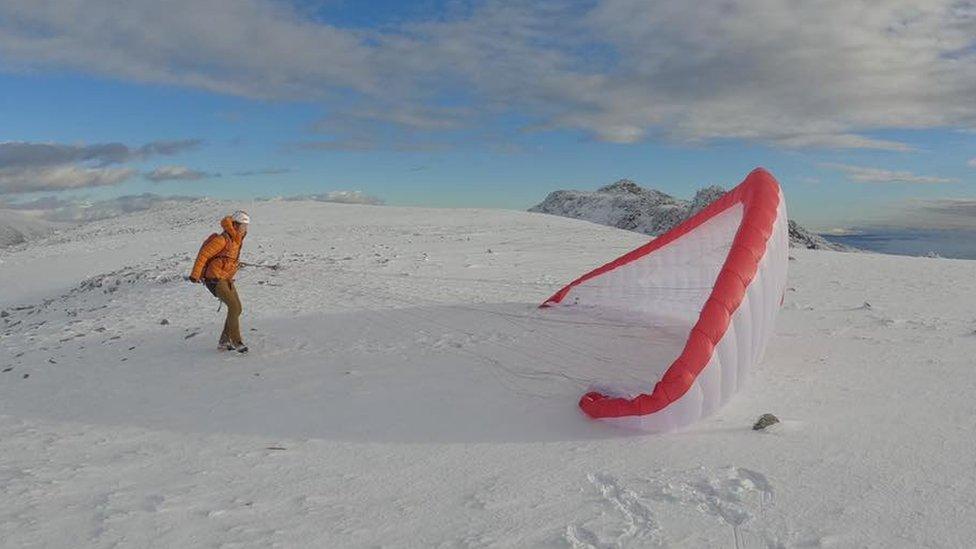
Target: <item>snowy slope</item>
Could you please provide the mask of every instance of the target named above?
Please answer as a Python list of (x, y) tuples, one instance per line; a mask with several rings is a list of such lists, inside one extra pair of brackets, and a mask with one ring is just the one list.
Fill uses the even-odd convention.
[[(552, 216), (507, 211), (418, 209), (295, 202), (232, 204), (209, 201), (168, 207), (87, 224), (0, 253), (0, 325), (0, 547), (378, 546), (769, 547), (961, 547), (976, 544), (976, 470), (972, 467), (976, 340), (972, 310), (976, 281), (972, 262), (794, 250), (788, 298), (771, 345), (748, 388), (717, 416), (677, 435), (639, 436), (587, 420), (575, 407), (579, 394), (592, 383), (640, 380), (664, 346), (636, 326), (537, 310), (535, 305), (573, 277), (645, 241), (640, 234)], [(246, 268), (239, 277), (250, 356), (223, 355), (214, 349), (222, 315), (205, 289), (182, 281), (197, 248), (220, 214), (242, 205), (255, 219), (243, 259), (280, 268)], [(785, 420), (764, 433), (750, 431), (752, 420), (767, 411)]]

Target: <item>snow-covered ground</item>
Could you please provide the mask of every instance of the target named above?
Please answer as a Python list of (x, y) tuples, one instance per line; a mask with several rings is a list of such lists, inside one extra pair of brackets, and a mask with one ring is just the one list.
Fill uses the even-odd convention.
[[(543, 214), (482, 210), (439, 210), (290, 202), (245, 203), (254, 220), (242, 259), (281, 268), (245, 268), (238, 278), (250, 356), (221, 353), (214, 348), (223, 313), (206, 290), (183, 281), (197, 248), (222, 214), (242, 205), (201, 200), (79, 226), (0, 251), (0, 547), (531, 547), (970, 547), (976, 545), (976, 333), (976, 262), (793, 250), (790, 290), (770, 347), (747, 388), (716, 416), (676, 435), (638, 435), (588, 420), (576, 408), (577, 397), (591, 384), (652, 376), (624, 358), (665, 352), (670, 339), (647, 341), (640, 327), (534, 308), (564, 283), (646, 240), (638, 234)], [(750, 430), (752, 421), (769, 411), (784, 421), (763, 433)]]

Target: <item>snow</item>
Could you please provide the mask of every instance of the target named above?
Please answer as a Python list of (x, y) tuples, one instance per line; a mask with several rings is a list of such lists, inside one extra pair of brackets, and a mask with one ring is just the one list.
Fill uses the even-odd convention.
[[(403, 208), (281, 201), (247, 204), (208, 201), (172, 205), (62, 230), (0, 251), (0, 325), (0, 547), (260, 547), (437, 546), (512, 547), (963, 547), (976, 545), (976, 439), (973, 435), (976, 340), (973, 262), (792, 249), (790, 289), (769, 348), (745, 390), (715, 416), (679, 434), (643, 436), (589, 420), (576, 409), (577, 398), (591, 384), (636, 382), (661, 366), (634, 361), (639, 352), (668, 354), (666, 337), (645, 347), (640, 327), (595, 316), (534, 308), (562, 284), (645, 241), (643, 235), (565, 218), (523, 212)], [(254, 219), (242, 259), (280, 269), (247, 268), (239, 275), (248, 357), (216, 351), (222, 313), (205, 289), (183, 281), (196, 250), (222, 213), (247, 208)], [(783, 422), (756, 433), (752, 423), (769, 411)]]

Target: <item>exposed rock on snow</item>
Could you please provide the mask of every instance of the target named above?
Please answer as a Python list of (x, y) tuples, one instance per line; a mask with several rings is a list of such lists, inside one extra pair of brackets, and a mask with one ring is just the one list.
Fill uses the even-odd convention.
[(781, 422), (775, 415), (770, 413), (766, 413), (761, 416), (755, 423), (752, 428), (754, 430), (763, 430), (770, 426)]
[[(682, 200), (656, 190), (643, 188), (631, 180), (623, 179), (595, 191), (561, 190), (550, 193), (543, 202), (528, 210), (532, 212), (545, 213), (579, 219), (654, 236), (662, 234), (700, 211), (727, 192), (719, 186), (710, 186), (699, 190), (691, 201)], [(832, 243), (790, 220), (789, 226), (790, 244), (794, 247), (840, 251), (855, 251), (854, 248)]]

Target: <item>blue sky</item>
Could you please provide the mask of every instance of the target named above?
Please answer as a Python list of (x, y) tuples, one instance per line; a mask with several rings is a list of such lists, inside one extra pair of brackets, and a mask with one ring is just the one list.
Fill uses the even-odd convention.
[[(973, 2), (889, 3), (827, 2), (815, 9), (768, 1), (682, 3), (617, 0), (577, 2), (289, 2), (266, 0), (179, 0), (163, 8), (147, 0), (118, 3), (99, 0), (68, 6), (49, 0), (4, 3), (0, 13), (0, 202), (15, 203), (53, 195), (65, 201), (150, 193), (246, 198), (356, 190), (394, 205), (467, 206), (525, 209), (558, 188), (593, 189), (624, 177), (684, 198), (706, 185), (733, 186), (756, 165), (770, 168), (785, 187), (793, 218), (819, 229), (877, 224), (957, 226), (976, 199), (976, 6)], [(108, 158), (93, 149), (104, 144), (122, 145), (126, 152)]]

